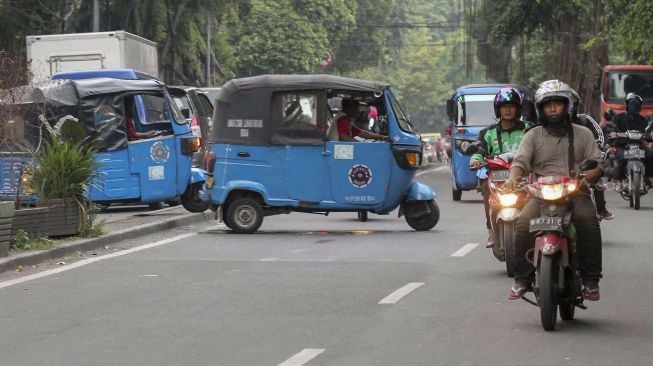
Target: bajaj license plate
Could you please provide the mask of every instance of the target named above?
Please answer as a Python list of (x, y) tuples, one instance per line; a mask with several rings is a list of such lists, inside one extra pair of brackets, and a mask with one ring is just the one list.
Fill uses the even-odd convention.
[(499, 170), (495, 171), (491, 171), (491, 175), (490, 176), (492, 181), (496, 182), (500, 182), (505, 181), (508, 179), (509, 175), (509, 171), (507, 170)]
[(213, 177), (209, 176), (206, 176), (205, 184), (208, 189), (211, 189), (213, 185), (213, 181), (214, 183)]
[(540, 217), (536, 218), (530, 220), (529, 225), (529, 232), (546, 231), (555, 231), (562, 232), (562, 217)]
[(641, 149), (638, 148), (634, 149), (624, 150), (624, 158), (627, 159), (643, 159), (645, 156), (645, 151)]

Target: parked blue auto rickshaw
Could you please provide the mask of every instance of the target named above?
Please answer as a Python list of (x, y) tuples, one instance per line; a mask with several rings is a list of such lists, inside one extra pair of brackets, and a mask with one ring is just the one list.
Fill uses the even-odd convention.
[[(114, 203), (132, 203), (157, 204), (163, 201), (173, 201), (179, 198), (186, 209), (192, 212), (202, 212), (209, 206), (198, 198), (198, 192), (204, 182), (203, 170), (197, 169), (191, 170), (191, 156), (199, 147), (199, 139), (193, 137), (190, 128), (172, 100), (164, 84), (155, 80), (125, 80), (106, 78), (95, 78), (83, 80), (61, 80), (35, 88), (32, 96), (41, 94), (44, 114), (39, 119), (53, 126), (65, 116), (69, 124), (72, 116), (85, 136), (84, 143), (92, 144), (97, 150), (96, 160), (99, 164), (98, 176), (92, 183), (88, 195), (92, 201), (102, 205)], [(132, 117), (133, 129), (128, 128), (126, 121), (128, 113), (126, 107), (138, 97), (145, 107), (143, 116), (135, 113)], [(143, 136), (149, 131), (158, 131), (156, 136)]]
[(460, 201), (463, 191), (477, 190), (477, 179), (476, 172), (469, 169), (470, 156), (464, 154), (465, 148), (476, 140), (481, 130), (497, 122), (494, 111), (493, 102), (495, 96), (502, 87), (513, 87), (519, 90), (525, 97), (521, 112), (522, 119), (532, 121), (535, 116), (535, 111), (532, 99), (532, 93), (529, 89), (517, 84), (473, 84), (458, 88), (447, 101), (447, 112), (451, 125), (451, 155), (452, 197), (454, 201)]
[[(264, 75), (232, 80), (224, 85), (217, 96), (207, 163), (207, 180), (200, 197), (208, 202), (212, 210), (220, 211), (225, 224), (236, 233), (254, 233), (261, 227), (264, 216), (291, 212), (326, 213), (337, 211), (387, 214), (400, 206), (399, 213), (414, 230), (430, 230), (438, 223), (439, 210), (434, 198), (437, 194), (428, 186), (414, 181), (415, 173), (421, 164), (422, 151), (420, 138), (387, 84), (328, 75)], [(332, 107), (339, 105), (343, 98), (377, 108), (382, 132), (390, 137), (390, 142), (359, 142), (339, 141)]]

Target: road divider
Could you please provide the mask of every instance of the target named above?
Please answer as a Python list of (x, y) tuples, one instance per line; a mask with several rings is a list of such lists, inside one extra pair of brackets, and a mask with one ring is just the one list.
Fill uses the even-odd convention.
[(394, 304), (401, 300), (401, 299), (409, 294), (426, 283), (420, 282), (414, 282), (406, 285), (400, 288), (392, 293), (381, 300), (378, 304)]

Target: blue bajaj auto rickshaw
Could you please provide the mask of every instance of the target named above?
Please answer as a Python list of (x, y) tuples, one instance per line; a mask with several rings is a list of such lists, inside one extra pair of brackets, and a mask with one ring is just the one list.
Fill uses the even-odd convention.
[[(204, 181), (204, 173), (200, 168), (191, 169), (191, 155), (199, 149), (199, 139), (193, 137), (190, 128), (172, 100), (164, 84), (155, 80), (124, 80), (105, 78), (61, 81), (42, 88), (48, 123), (68, 114), (75, 118), (84, 135), (84, 143), (93, 145), (96, 150), (95, 158), (99, 165), (98, 176), (93, 181), (87, 194), (92, 201), (102, 205), (114, 203), (140, 203), (157, 205), (163, 201), (176, 201), (180, 196), (183, 207), (192, 212), (202, 212), (209, 206), (198, 198), (198, 193)], [(141, 115), (134, 112), (134, 102), (137, 97), (145, 106), (145, 113)]]
[[(436, 226), (440, 212), (434, 200), (435, 192), (429, 187), (413, 180), (422, 159), (421, 141), (387, 84), (327, 75), (266, 75), (233, 80), (224, 85), (217, 96), (207, 163), (207, 181), (201, 195), (213, 210), (221, 209), (224, 223), (236, 233), (252, 233), (257, 231), (266, 215), (295, 212), (317, 213), (348, 212), (386, 214), (398, 207), (409, 225), (416, 230), (428, 230)], [(343, 113), (336, 110), (344, 98), (357, 103), (361, 108), (376, 107), (382, 134), (388, 134), (390, 142), (340, 141), (336, 122)]]
[(514, 87), (525, 96), (521, 112), (523, 120), (533, 121), (535, 112), (530, 91), (522, 86), (513, 84), (474, 84), (458, 88), (447, 102), (447, 112), (451, 125), (451, 157), (452, 195), (453, 201), (460, 201), (463, 191), (476, 190), (478, 183), (476, 172), (469, 169), (470, 156), (464, 154), (465, 148), (477, 139), (481, 130), (497, 122), (493, 104), (495, 95), (504, 87)]

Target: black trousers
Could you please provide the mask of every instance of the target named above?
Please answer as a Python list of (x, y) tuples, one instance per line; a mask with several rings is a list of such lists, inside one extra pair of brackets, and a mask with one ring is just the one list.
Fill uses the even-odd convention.
[(482, 194), (485, 212), (486, 220), (486, 226), (488, 230), (491, 230), (490, 214), (489, 197), (490, 194), (488, 182), (487, 180), (483, 180), (481, 183), (482, 187)]
[[(583, 281), (598, 281), (602, 275), (602, 245), (600, 228), (593, 202), (588, 194), (579, 193), (573, 200), (574, 210), (572, 219), (577, 231), (577, 250), (580, 273)], [(529, 262), (526, 257), (527, 251), (534, 248), (534, 236), (529, 231), (529, 220), (540, 216), (540, 207), (541, 201), (537, 199), (530, 199), (523, 209), (517, 221), (515, 229), (515, 280), (525, 284), (532, 283), (534, 272), (534, 265)]]
[(606, 209), (605, 191), (603, 190), (594, 189), (593, 191), (594, 199), (596, 206), (597, 211), (602, 211)]

